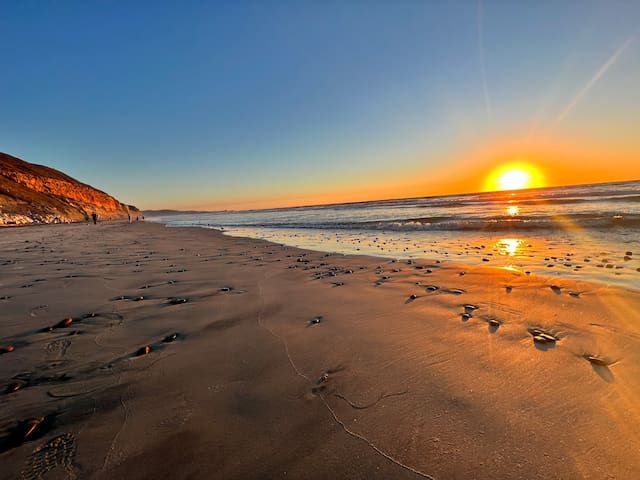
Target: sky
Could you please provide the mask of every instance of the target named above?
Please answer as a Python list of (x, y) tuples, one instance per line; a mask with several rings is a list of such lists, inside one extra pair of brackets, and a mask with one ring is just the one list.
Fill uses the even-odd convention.
[(482, 191), (491, 172), (510, 161), (533, 164), (547, 186), (640, 178), (640, 1), (565, 0), (303, 1), (24, 1), (0, 0), (0, 151), (62, 171), (143, 209), (243, 209)]

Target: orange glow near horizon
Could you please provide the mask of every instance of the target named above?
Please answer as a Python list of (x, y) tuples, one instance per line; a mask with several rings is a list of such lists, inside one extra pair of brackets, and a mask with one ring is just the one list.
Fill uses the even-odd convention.
[(502, 165), (492, 171), (486, 179), (484, 186), (484, 191), (504, 191), (544, 187), (543, 176), (538, 169), (532, 165), (525, 162), (515, 162)]
[[(182, 209), (209, 210), (272, 208), (377, 200), (496, 191), (508, 191), (517, 187), (510, 181), (522, 181), (522, 177), (527, 177), (527, 185), (519, 188), (533, 188), (640, 179), (640, 168), (637, 161), (639, 151), (632, 145), (602, 145), (588, 139), (539, 133), (528, 137), (528, 132), (514, 130), (493, 138), (487, 138), (474, 145), (467, 145), (443, 155), (443, 163), (436, 166), (424, 160), (422, 151), (396, 160), (401, 164), (406, 162), (411, 173), (407, 174), (407, 169), (397, 168), (381, 169), (375, 173), (358, 171), (333, 177), (330, 181), (312, 176), (296, 182), (284, 181), (277, 186), (278, 195), (266, 188), (254, 188), (251, 195), (222, 195), (215, 200), (203, 201), (195, 198), (174, 207)], [(526, 174), (505, 173), (512, 169), (522, 169)], [(499, 183), (500, 175), (506, 175)]]

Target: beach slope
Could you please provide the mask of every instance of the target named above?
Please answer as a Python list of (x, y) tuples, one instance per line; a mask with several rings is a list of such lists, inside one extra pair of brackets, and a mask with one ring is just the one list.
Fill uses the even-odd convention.
[(329, 255), (255, 240), (227, 237), (214, 230), (174, 228), (140, 222), (91, 225), (55, 225), (3, 230), (0, 240), (0, 478), (212, 478), (229, 479), (300, 478), (571, 479), (640, 479), (640, 292), (527, 274), (516, 271), (430, 262), (391, 262), (373, 257)]

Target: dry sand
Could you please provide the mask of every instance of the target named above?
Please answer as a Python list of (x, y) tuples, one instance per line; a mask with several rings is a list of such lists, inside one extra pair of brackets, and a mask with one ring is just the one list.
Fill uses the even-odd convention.
[[(208, 478), (231, 479), (293, 478), (578, 479), (640, 479), (640, 292), (586, 283), (580, 284), (505, 270), (424, 262), (394, 263), (371, 257), (327, 255), (259, 241), (226, 237), (214, 230), (170, 228), (155, 224), (64, 225), (3, 229), (0, 234), (0, 347), (14, 346), (14, 351), (0, 355), (0, 478), (14, 478)], [(559, 339), (540, 344), (533, 341), (536, 327)], [(22, 388), (10, 394), (4, 390), (15, 382)], [(18, 423), (31, 418), (42, 418), (41, 424)], [(68, 317), (73, 323), (48, 330)], [(144, 345), (151, 347), (148, 354), (135, 355)], [(162, 340), (175, 332), (178, 338), (171, 342)]]

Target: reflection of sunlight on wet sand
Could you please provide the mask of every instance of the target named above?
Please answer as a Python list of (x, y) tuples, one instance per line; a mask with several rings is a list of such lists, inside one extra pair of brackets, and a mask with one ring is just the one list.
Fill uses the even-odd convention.
[[(324, 252), (343, 254), (371, 255), (398, 261), (409, 259), (442, 262), (453, 262), (470, 265), (483, 265), (507, 269), (527, 275), (534, 274), (599, 281), (639, 289), (640, 277), (633, 272), (640, 266), (633, 258), (634, 265), (619, 262), (624, 268), (606, 268), (602, 258), (605, 254), (614, 267), (615, 250), (620, 251), (620, 244), (608, 241), (617, 239), (604, 232), (593, 235), (576, 225), (572, 228), (546, 231), (542, 230), (518, 233), (516, 229), (511, 233), (502, 233), (512, 237), (489, 236), (485, 233), (458, 231), (421, 231), (401, 232), (380, 230), (303, 229), (236, 227), (225, 229), (227, 235), (267, 239), (276, 243)], [(550, 220), (555, 225), (568, 223), (557, 214)], [(500, 209), (503, 213), (508, 206), (503, 204)]]
[(505, 256), (514, 256), (524, 241), (520, 239), (510, 238), (504, 238), (506, 239), (501, 239), (496, 242), (495, 246), (499, 254)]

